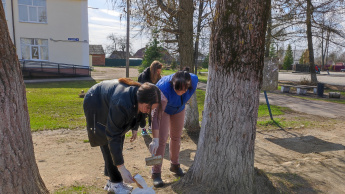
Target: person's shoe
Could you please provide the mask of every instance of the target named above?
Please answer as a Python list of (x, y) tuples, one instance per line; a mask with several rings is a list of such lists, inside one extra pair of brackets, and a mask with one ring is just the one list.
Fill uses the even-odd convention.
[(153, 184), (155, 188), (156, 186), (156, 188), (163, 187), (164, 185), (164, 183), (161, 178), (161, 173), (152, 173)]
[(176, 175), (181, 177), (184, 176), (185, 173), (184, 172), (180, 167), (180, 164), (171, 164), (170, 171), (175, 173)]
[(108, 191), (108, 190), (111, 185), (111, 183), (109, 179), (104, 187), (104, 190)]
[(132, 191), (133, 189), (133, 187), (132, 186), (127, 184), (123, 182), (121, 183), (123, 187), (127, 190)]
[(141, 133), (142, 135), (143, 136), (149, 135), (148, 134), (145, 128), (143, 128)]
[(150, 126), (147, 131), (148, 134), (152, 134), (152, 131)]
[(110, 181), (110, 186), (107, 191), (110, 192), (114, 192), (116, 194), (130, 194), (131, 192), (132, 191), (127, 189), (123, 186), (122, 182), (120, 183), (111, 183)]

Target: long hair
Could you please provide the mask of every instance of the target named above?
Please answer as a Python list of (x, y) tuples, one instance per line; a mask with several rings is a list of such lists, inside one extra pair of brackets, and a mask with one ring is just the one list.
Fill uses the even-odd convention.
[(184, 70), (176, 72), (173, 76), (170, 82), (172, 86), (176, 91), (181, 90), (192, 89), (191, 77), (188, 70), (189, 70), (189, 68), (185, 68)]
[(159, 80), (161, 77), (161, 75), (157, 73), (158, 68), (159, 69), (163, 69), (162, 68), (163, 65), (158, 61), (156, 60), (152, 62), (150, 66), (150, 78), (153, 84), (156, 84)]
[(131, 80), (133, 79), (127, 78), (120, 78), (117, 80), (121, 83), (128, 84), (126, 85), (133, 86), (140, 86), (142, 85), (138, 82)]

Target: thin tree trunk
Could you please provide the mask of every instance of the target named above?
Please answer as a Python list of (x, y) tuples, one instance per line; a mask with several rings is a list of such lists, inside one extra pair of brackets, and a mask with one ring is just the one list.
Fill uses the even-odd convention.
[[(193, 95), (186, 107), (186, 114), (185, 118), (184, 127), (189, 133), (197, 134), (200, 132), (199, 117), (198, 107), (196, 94), (193, 94)], [(199, 11), (198, 18), (197, 31), (195, 43), (194, 54), (194, 64), (195, 68), (194, 72), (197, 76), (198, 59), (198, 55), (199, 51), (198, 50), (200, 33), (201, 31), (201, 26), (202, 16), (204, 1), (202, 0), (199, 3)]]
[[(193, 32), (193, 15), (194, 9), (193, 4), (193, 0), (185, 0), (180, 2), (179, 7), (179, 14), (177, 15), (178, 21), (178, 26), (180, 33), (178, 37), (178, 41), (180, 60), (181, 68), (185, 67), (189, 67), (192, 73), (193, 71)], [(190, 103), (186, 108), (185, 123), (185, 127), (187, 131), (192, 130), (190, 131), (194, 132), (199, 129), (198, 108), (195, 95), (191, 98)]]
[(314, 57), (313, 46), (312, 38), (311, 23), (311, 18), (313, 13), (312, 8), (311, 0), (307, 0), (307, 22), (306, 20), (307, 28), (307, 38), (308, 42), (309, 58), (309, 67), (311, 75), (311, 83), (316, 84), (317, 84), (317, 79), (315, 69)]
[(195, 68), (194, 73), (197, 74), (198, 63), (199, 49), (199, 41), (201, 30), (201, 25), (202, 17), (204, 6), (204, 0), (200, 0), (199, 4), (198, 15), (197, 31), (196, 36), (194, 50), (194, 64)]
[(25, 87), (16, 53), (15, 48), (10, 38), (2, 4), (0, 4), (0, 193), (49, 193), (39, 173), (35, 158), (31, 133), (26, 97)]
[(256, 126), (260, 89), (262, 82), (262, 74), (264, 62), (265, 32), (271, 0), (217, 0), (216, 15), (212, 29), (210, 48), (210, 61), (209, 76), (204, 107), (204, 114), (195, 161), (187, 173), (173, 188), (182, 193), (255, 193), (254, 178), (254, 146), (256, 134)]
[[(269, 14), (269, 18), (267, 24), (267, 30), (265, 48), (265, 57), (269, 57), (270, 46), (271, 44), (272, 24), (271, 10), (270, 8)], [(278, 47), (277, 49), (277, 58), (278, 56)]]

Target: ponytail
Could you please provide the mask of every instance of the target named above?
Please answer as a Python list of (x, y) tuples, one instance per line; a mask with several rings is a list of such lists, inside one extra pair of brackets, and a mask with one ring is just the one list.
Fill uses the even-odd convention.
[(134, 81), (129, 78), (120, 78), (117, 80), (121, 83), (128, 84), (126, 85), (133, 86), (140, 86), (142, 85), (138, 82)]

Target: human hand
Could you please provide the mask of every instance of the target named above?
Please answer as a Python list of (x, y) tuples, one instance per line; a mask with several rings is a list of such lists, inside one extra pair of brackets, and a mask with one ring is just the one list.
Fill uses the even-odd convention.
[(130, 142), (132, 142), (136, 140), (137, 136), (137, 130), (132, 130), (132, 137), (130, 138)]
[(159, 138), (153, 138), (151, 143), (149, 145), (149, 150), (152, 155), (155, 155), (159, 145)]
[(131, 173), (125, 168), (124, 164), (123, 164), (119, 166), (117, 166), (118, 170), (120, 173), (124, 182), (127, 183), (134, 183)]

